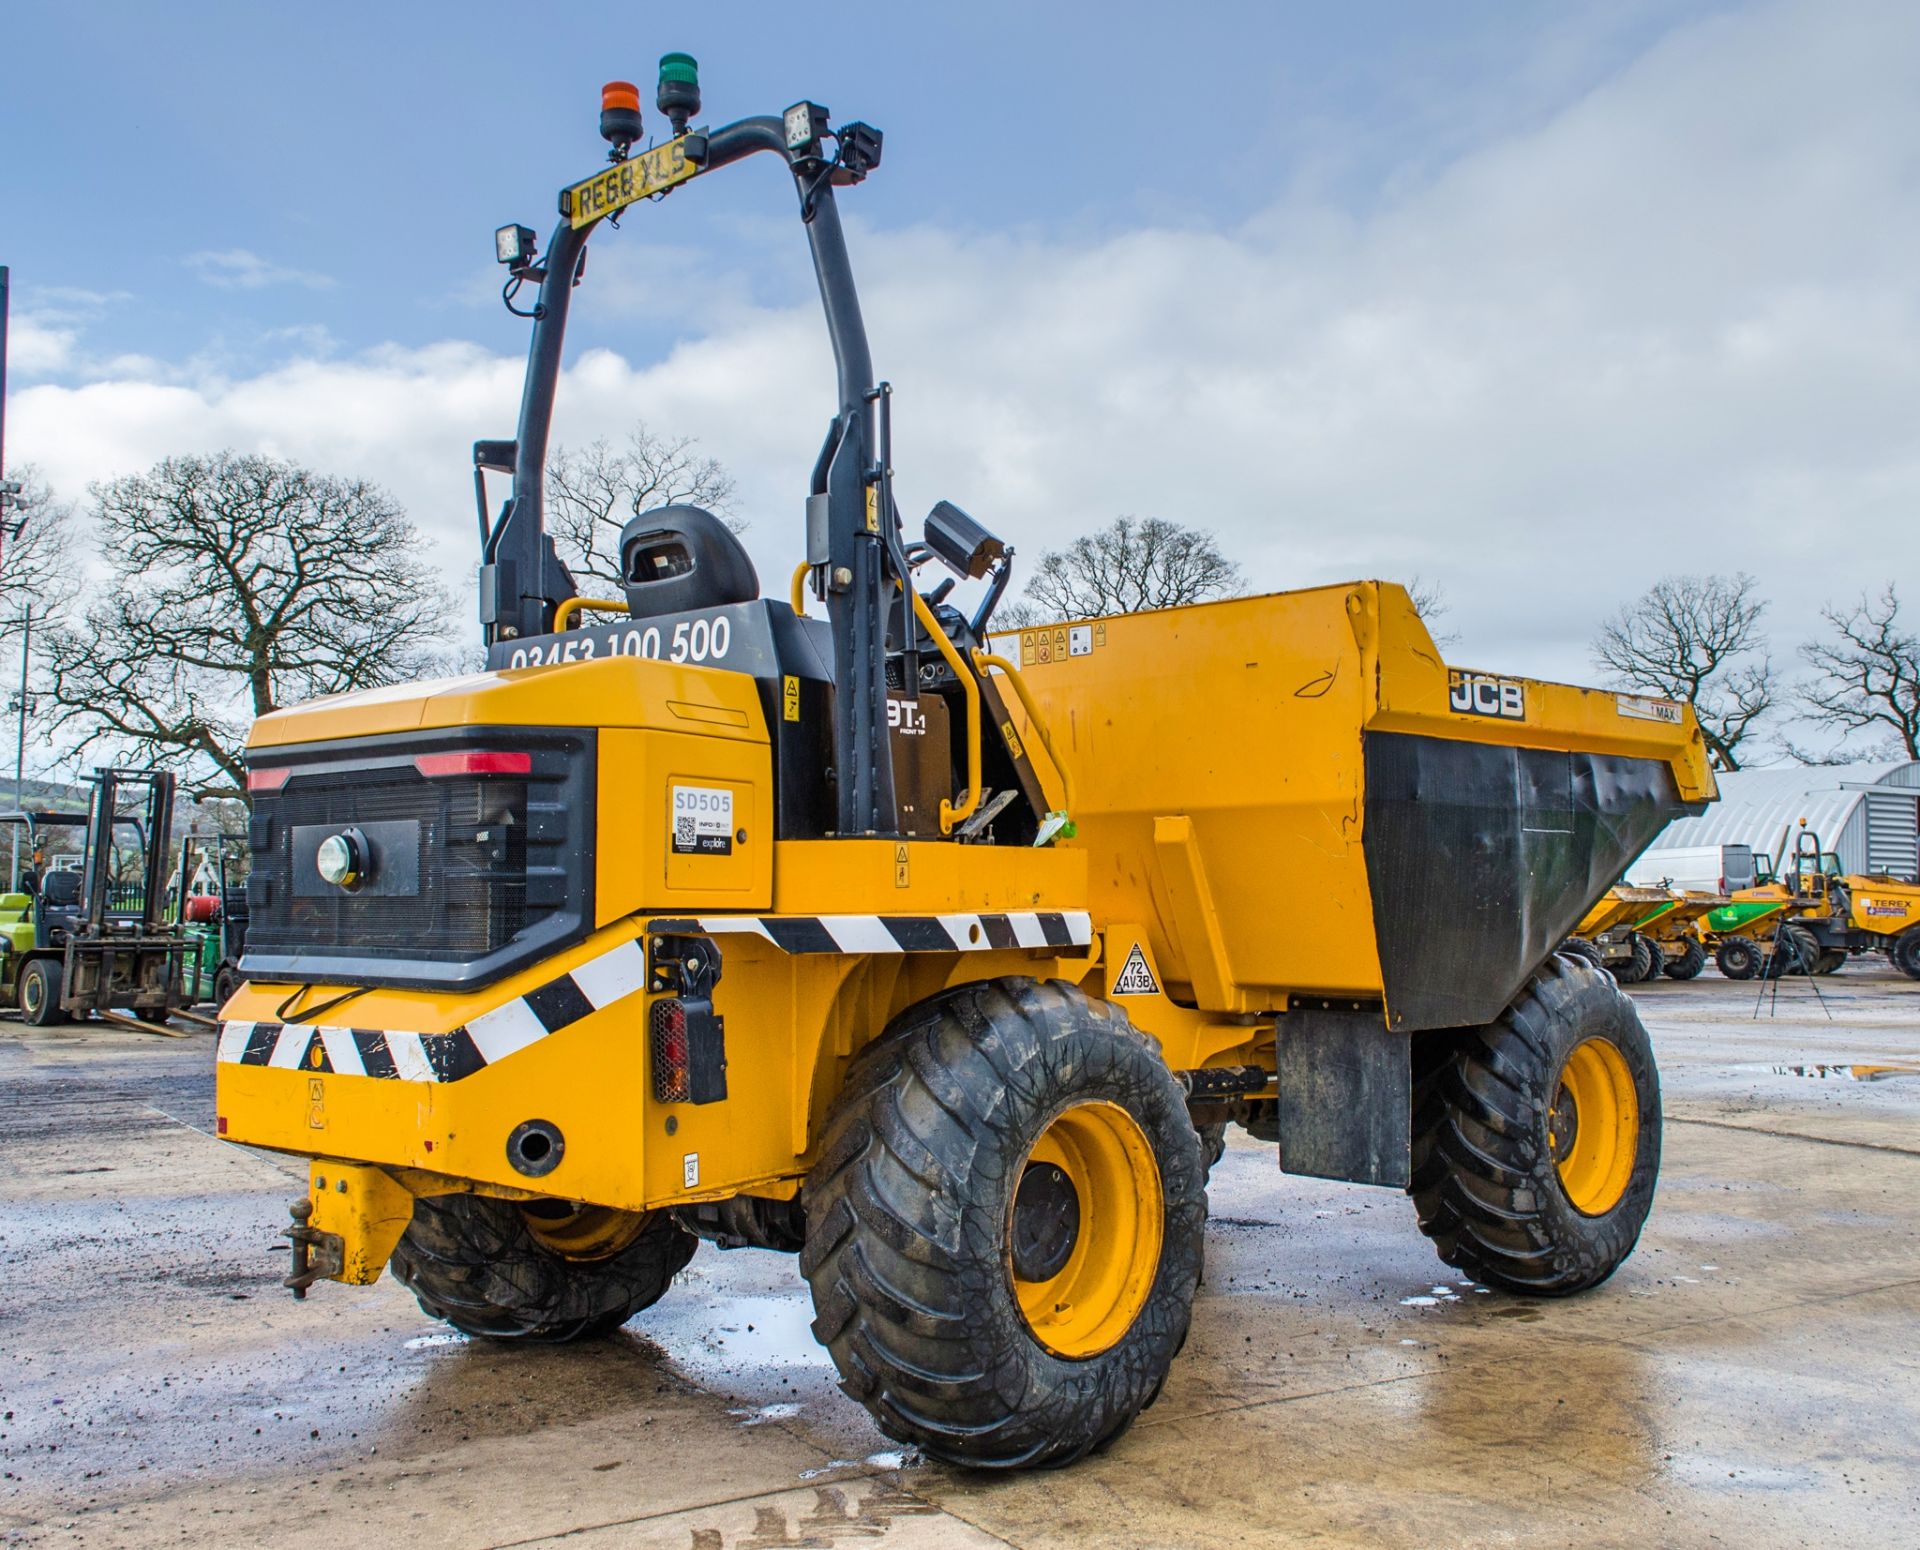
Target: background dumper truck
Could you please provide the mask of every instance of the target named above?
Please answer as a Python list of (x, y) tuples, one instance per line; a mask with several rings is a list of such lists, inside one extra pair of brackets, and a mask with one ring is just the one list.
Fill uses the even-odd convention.
[[(964, 1465), (1064, 1464), (1115, 1438), (1157, 1394), (1186, 1335), (1200, 1263), (1209, 1139), (1234, 1121), (1271, 1140), (1288, 1170), (1403, 1189), (1445, 1261), (1493, 1285), (1550, 1297), (1595, 1286), (1630, 1252), (1652, 1198), (1660, 1146), (1659, 1085), (1645, 1029), (1609, 976), (1554, 949), (1658, 828), (1716, 795), (1695, 723), (1683, 707), (1446, 666), (1402, 587), (1369, 581), (992, 636), (1012, 549), (945, 500), (909, 541), (894, 496), (889, 387), (874, 374), (835, 201), (880, 164), (881, 133), (809, 103), (705, 131), (692, 60), (666, 56), (656, 99), (672, 137), (641, 152), (638, 92), (614, 82), (601, 107), (612, 164), (566, 189), (545, 254), (519, 225), (496, 237), (511, 280), (539, 286), (517, 436), (477, 444), (486, 672), (301, 705), (260, 719), (248, 749), (253, 857), (243, 986), (224, 1009), (216, 1097), (223, 1136), (310, 1158), (310, 1191), (294, 1205), (292, 1286), (374, 1280), (388, 1264), (428, 1311), (477, 1336), (544, 1342), (603, 1334), (664, 1295), (699, 1242), (795, 1251), (841, 1382), (889, 1436)], [(790, 584), (768, 598), (738, 541), (706, 512), (679, 506), (637, 516), (622, 533), (623, 603), (582, 600), (542, 530), (543, 465), (561, 347), (584, 245), (610, 215), (657, 219), (646, 201), (757, 156), (786, 169), (812, 255), (838, 371), (830, 428), (802, 496), (806, 548)], [(513, 484), (497, 515), (485, 506), (488, 472)]]

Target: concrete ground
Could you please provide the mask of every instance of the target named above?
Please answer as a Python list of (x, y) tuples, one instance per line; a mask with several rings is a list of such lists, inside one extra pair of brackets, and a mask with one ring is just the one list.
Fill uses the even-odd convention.
[(1281, 1176), (1270, 1151), (1238, 1133), (1215, 1177), (1206, 1272), (1190, 1342), (1159, 1401), (1111, 1452), (1062, 1473), (977, 1477), (890, 1452), (808, 1339), (806, 1291), (788, 1258), (704, 1247), (665, 1301), (595, 1348), (522, 1351), (469, 1343), (424, 1317), (400, 1288), (322, 1285), (302, 1304), (282, 1292), (278, 1231), (302, 1171), (211, 1139), (211, 1039), (166, 1042), (120, 1032), (0, 1030), (0, 1541), (36, 1545), (511, 1546), (574, 1542), (590, 1547), (1015, 1546), (1917, 1545), (1920, 1533), (1920, 1074), (1862, 1080), (1833, 1066), (1920, 1065), (1920, 989), (1873, 959), (1820, 982), (1789, 981), (1755, 1019), (1756, 987), (1704, 978), (1635, 988), (1663, 1062), (1667, 1120), (1663, 1182), (1640, 1249), (1606, 1287), (1566, 1303), (1534, 1303), (1475, 1288), (1437, 1262), (1399, 1194)]

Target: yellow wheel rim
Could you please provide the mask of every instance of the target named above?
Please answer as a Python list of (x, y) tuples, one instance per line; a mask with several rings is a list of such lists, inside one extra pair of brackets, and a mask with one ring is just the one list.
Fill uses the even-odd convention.
[(1567, 1056), (1548, 1117), (1548, 1138), (1563, 1189), (1574, 1208), (1586, 1215), (1603, 1215), (1619, 1203), (1631, 1178), (1637, 1153), (1639, 1108), (1632, 1077), (1623, 1054), (1611, 1041), (1598, 1037), (1585, 1040)]
[(555, 1254), (568, 1260), (585, 1262), (609, 1259), (631, 1246), (649, 1224), (651, 1213), (622, 1211), (611, 1208), (557, 1201), (533, 1202), (521, 1207), (521, 1216), (534, 1240)]
[(1164, 1210), (1161, 1178), (1151, 1145), (1133, 1117), (1117, 1104), (1089, 1101), (1062, 1111), (1041, 1135), (1024, 1162), (1009, 1210), (1007, 1264), (1016, 1300), (1034, 1336), (1053, 1354), (1072, 1359), (1090, 1359), (1122, 1339), (1147, 1301), (1161, 1258)]

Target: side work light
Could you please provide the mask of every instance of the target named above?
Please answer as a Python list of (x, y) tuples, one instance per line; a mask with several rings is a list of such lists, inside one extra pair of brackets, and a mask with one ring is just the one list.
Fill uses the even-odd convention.
[(536, 236), (533, 229), (515, 224), (496, 229), (496, 259), (501, 264), (520, 268), (531, 266), (536, 254)]

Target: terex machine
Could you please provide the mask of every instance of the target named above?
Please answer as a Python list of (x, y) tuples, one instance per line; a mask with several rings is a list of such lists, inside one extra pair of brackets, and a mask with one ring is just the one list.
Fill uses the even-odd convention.
[[(476, 446), (477, 471), (509, 474), (513, 492), (484, 534), (485, 673), (321, 701), (262, 717), (251, 738), (251, 929), (219, 1046), (218, 1129), (230, 1139), (311, 1157), (310, 1193), (295, 1205), (293, 1284), (372, 1281), (388, 1262), (427, 1310), (478, 1336), (556, 1342), (610, 1331), (662, 1296), (699, 1241), (798, 1251), (822, 1343), (884, 1432), (943, 1458), (986, 1467), (1064, 1463), (1115, 1437), (1158, 1391), (1188, 1328), (1206, 1208), (1202, 1130), (1241, 1120), (1297, 1172), (1404, 1188), (1447, 1262), (1500, 1287), (1553, 1296), (1602, 1282), (1631, 1249), (1650, 1203), (1660, 1149), (1659, 1088), (1646, 1033), (1608, 975), (1553, 949), (1659, 827), (1715, 795), (1691, 713), (1676, 705), (1448, 668), (1401, 587), (1372, 581), (987, 637), (1013, 551), (945, 501), (910, 543), (896, 511), (887, 385), (875, 379), (835, 202), (880, 163), (881, 134), (810, 103), (702, 131), (692, 61), (668, 55), (657, 96), (672, 137), (641, 153), (638, 94), (616, 82), (602, 100), (613, 165), (566, 190), (544, 256), (522, 226), (498, 234), (510, 285), (539, 285), (517, 437)], [(543, 466), (566, 323), (588, 236), (664, 193), (762, 154), (791, 176), (838, 367), (831, 423), (804, 493), (805, 561), (774, 599), (723, 525), (688, 507), (644, 513), (623, 531), (624, 603), (582, 600), (542, 528)]]
[(1776, 878), (1764, 856), (1753, 887), (1736, 891), (1727, 903), (1706, 916), (1703, 929), (1712, 936), (1721, 973), (1736, 980), (1801, 972), (1832, 973), (1844, 965), (1851, 952), (1884, 951), (1893, 965), (1909, 977), (1920, 979), (1920, 884), (1886, 875), (1843, 875), (1837, 854), (1823, 849), (1820, 840), (1802, 819), (1795, 835), (1795, 849), (1784, 872)]

